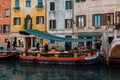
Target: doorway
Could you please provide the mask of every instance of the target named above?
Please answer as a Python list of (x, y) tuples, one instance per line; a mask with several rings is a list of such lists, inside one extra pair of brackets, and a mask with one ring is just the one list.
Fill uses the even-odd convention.
[[(70, 51), (72, 48), (72, 43), (70, 42), (65, 42), (65, 49), (66, 51)], [(72, 36), (64, 36), (67, 38), (72, 38)]]
[(30, 15), (29, 16), (28, 14), (24, 20), (24, 29), (32, 29), (32, 19)]

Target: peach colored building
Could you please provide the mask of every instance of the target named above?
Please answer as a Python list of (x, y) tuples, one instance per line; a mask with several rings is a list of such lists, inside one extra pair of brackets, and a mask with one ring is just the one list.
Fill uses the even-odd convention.
[(5, 47), (7, 42), (9, 36), (10, 28), (10, 16), (11, 4), (11, 0), (0, 0), (0, 42), (2, 42)]

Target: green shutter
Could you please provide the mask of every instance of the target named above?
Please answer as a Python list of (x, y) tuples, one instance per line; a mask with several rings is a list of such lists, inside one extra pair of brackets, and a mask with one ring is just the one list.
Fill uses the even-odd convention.
[(42, 21), (43, 19), (42, 24), (44, 24), (44, 16), (42, 16)]
[(42, 3), (43, 1), (42, 0), (38, 0), (38, 3)]
[(39, 20), (38, 22), (39, 17), (36, 17), (36, 24), (39, 24)]
[(50, 4), (50, 10), (55, 10), (55, 4), (56, 3), (52, 2)]
[(14, 25), (16, 25), (16, 18), (14, 18)]
[(15, 7), (19, 7), (19, 0), (15, 0)]

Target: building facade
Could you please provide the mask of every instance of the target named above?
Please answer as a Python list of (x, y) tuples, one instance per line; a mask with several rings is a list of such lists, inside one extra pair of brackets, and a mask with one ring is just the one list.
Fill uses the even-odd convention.
[(11, 0), (0, 0), (0, 42), (3, 43), (4, 46), (8, 45), (7, 44), (8, 39), (10, 31), (11, 24), (10, 23), (11, 13), (10, 15), (11, 9)]
[[(47, 0), (47, 13), (46, 11), (47, 19), (47, 33), (58, 36), (63, 37), (68, 37), (72, 38), (74, 37), (73, 34), (72, 19), (73, 21), (73, 0)], [(63, 50), (65, 48), (66, 50), (66, 45), (69, 44), (69, 48), (71, 49), (72, 47), (72, 43), (66, 43), (62, 42), (64, 43), (60, 42), (60, 43), (58, 42), (50, 41), (50, 44), (54, 44), (52, 45), (56, 44), (62, 46)]]
[[(120, 19), (119, 20), (120, 16), (119, 14), (120, 10), (120, 6), (119, 8), (120, 3), (119, 0), (113, 0), (115, 1), (111, 0), (74, 0), (74, 22), (75, 20), (74, 29), (74, 33), (75, 33), (79, 36), (77, 37), (88, 38), (92, 38), (96, 40), (100, 40), (100, 39), (104, 38), (104, 34), (107, 30), (108, 34), (108, 41), (110, 44), (113, 39), (114, 35), (114, 30), (115, 28), (119, 29), (120, 25), (119, 27)], [(94, 48), (95, 42), (95, 41), (86, 43), (83, 44), (87, 46), (86, 47), (91, 44), (91, 47)], [(89, 34), (94, 34), (94, 36), (90, 36)], [(102, 34), (102, 36), (97, 36), (98, 34)], [(87, 34), (83, 36), (81, 34)]]
[(37, 30), (45, 32), (46, 30), (46, 0), (11, 0), (11, 33), (10, 35), (12, 43), (14, 40), (16, 44), (16, 47), (26, 48), (30, 48), (35, 47), (36, 44), (38, 40), (38, 38), (32, 35), (29, 36), (29, 37), (25, 35), (24, 36), (19, 34), (19, 31), (27, 29), (31, 30), (35, 29), (33, 30)]

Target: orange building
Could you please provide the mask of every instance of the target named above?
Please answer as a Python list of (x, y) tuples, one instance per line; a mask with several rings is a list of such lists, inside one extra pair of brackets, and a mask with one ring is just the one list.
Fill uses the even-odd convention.
[(5, 47), (9, 36), (10, 30), (10, 19), (11, 15), (10, 17), (11, 5), (11, 0), (0, 0), (0, 42), (2, 42)]

